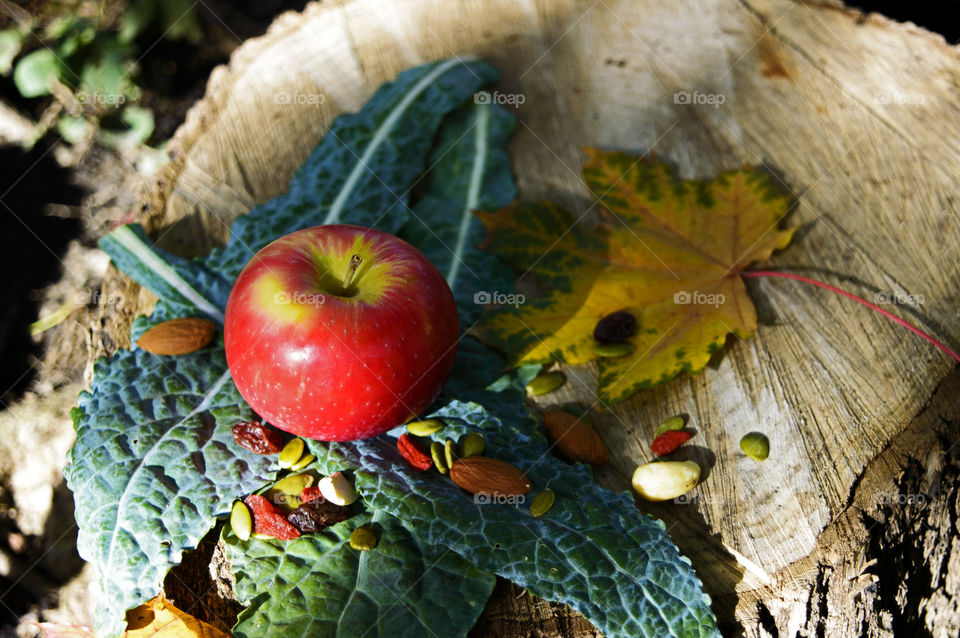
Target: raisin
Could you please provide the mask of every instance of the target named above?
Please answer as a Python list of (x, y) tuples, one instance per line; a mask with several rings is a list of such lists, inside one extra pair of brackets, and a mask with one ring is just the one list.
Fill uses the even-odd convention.
[(243, 502), (250, 508), (253, 518), (253, 533), (266, 535), (281, 540), (292, 540), (300, 536), (300, 531), (283, 516), (275, 508), (264, 496), (254, 494), (247, 497)]
[(325, 500), (321, 498), (304, 503), (287, 516), (287, 521), (294, 526), (302, 533), (312, 533), (339, 522), (348, 519), (350, 515), (348, 507), (334, 504)]
[(233, 438), (238, 445), (257, 454), (265, 455), (278, 453), (282, 445), (282, 437), (279, 432), (262, 423), (256, 422), (242, 422), (233, 426), (232, 430)]
[(664, 432), (653, 440), (651, 444), (651, 450), (658, 456), (663, 456), (671, 453), (692, 437), (692, 433), (679, 430), (671, 430)]
[(318, 500), (323, 501), (325, 500), (318, 486), (311, 486), (303, 489), (300, 498), (301, 504), (305, 504), (312, 501)]
[(408, 434), (404, 433), (398, 438), (397, 445), (398, 449), (403, 457), (416, 469), (423, 471), (430, 469), (433, 465), (432, 457), (421, 450)]
[(594, 330), (594, 339), (600, 343), (619, 343), (624, 341), (635, 333), (637, 326), (636, 318), (628, 311), (622, 310), (607, 315), (598, 322)]

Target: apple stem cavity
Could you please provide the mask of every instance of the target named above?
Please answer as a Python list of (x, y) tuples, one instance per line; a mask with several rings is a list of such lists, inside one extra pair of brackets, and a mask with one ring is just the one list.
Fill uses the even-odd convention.
[(344, 296), (351, 296), (351, 285), (356, 272), (362, 261), (360, 254), (353, 254), (348, 265), (343, 281), (342, 292)]
[(810, 278), (790, 273), (775, 271), (746, 271), (739, 273), (746, 278), (774, 277), (790, 279), (813, 285), (830, 291), (857, 302), (886, 317), (924, 339), (960, 363), (960, 355), (933, 337), (906, 321), (870, 302), (836, 287)]

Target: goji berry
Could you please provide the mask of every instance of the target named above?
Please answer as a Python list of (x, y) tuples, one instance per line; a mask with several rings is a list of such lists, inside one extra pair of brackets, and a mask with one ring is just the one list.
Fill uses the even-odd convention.
[(663, 456), (669, 454), (675, 450), (681, 445), (692, 437), (692, 433), (679, 430), (671, 430), (663, 433), (652, 441), (651, 446), (651, 450), (658, 456)]
[(250, 508), (253, 518), (253, 533), (266, 535), (281, 540), (292, 540), (300, 537), (300, 531), (275, 509), (273, 505), (263, 496), (254, 494), (246, 497), (243, 502)]
[(242, 422), (233, 426), (232, 430), (233, 438), (238, 445), (255, 453), (263, 455), (276, 453), (281, 450), (282, 438), (280, 433), (259, 422)]
[(318, 486), (313, 486), (304, 488), (301, 493), (300, 498), (301, 503), (304, 504), (318, 499), (325, 500)]
[(397, 446), (399, 451), (410, 464), (416, 469), (423, 471), (430, 469), (433, 465), (433, 461), (431, 456), (423, 452), (414, 442), (408, 434), (402, 434), (398, 439)]

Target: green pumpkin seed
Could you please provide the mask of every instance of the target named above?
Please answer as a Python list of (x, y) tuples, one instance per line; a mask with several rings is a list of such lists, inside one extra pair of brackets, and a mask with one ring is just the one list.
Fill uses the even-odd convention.
[(252, 530), (252, 517), (248, 507), (242, 501), (235, 501), (231, 510), (230, 521), (231, 528), (234, 534), (243, 541), (249, 540)]
[(350, 537), (350, 545), (354, 550), (365, 551), (370, 550), (376, 547), (378, 543), (378, 539), (376, 531), (369, 525), (362, 525), (353, 530)]
[(289, 469), (292, 471), (298, 471), (302, 469), (311, 463), (317, 458), (312, 454), (306, 454), (297, 462)]
[(420, 436), (424, 437), (429, 436), (439, 431), (445, 427), (444, 423), (438, 419), (426, 419), (428, 420), (414, 421), (410, 422), (406, 426), (408, 433), (415, 436)]
[(287, 494), (293, 496), (300, 496), (304, 488), (312, 486), (314, 482), (314, 476), (305, 473), (303, 474), (297, 474), (288, 476), (277, 482), (271, 489), (272, 492), (277, 492)]
[(447, 439), (444, 444), (444, 452), (446, 464), (448, 468), (453, 466), (453, 463), (460, 457), (458, 453), (456, 443), (449, 439)]
[(482, 434), (473, 432), (466, 435), (461, 444), (461, 452), (463, 458), (468, 458), (474, 456), (482, 455), (485, 448), (485, 440)]
[(294, 438), (287, 443), (283, 448), (280, 453), (278, 462), (280, 467), (286, 469), (290, 468), (300, 460), (304, 451), (304, 441), (299, 438)]
[(534, 517), (540, 517), (549, 511), (553, 505), (555, 500), (555, 495), (553, 491), (548, 488), (537, 494), (533, 499), (529, 507), (531, 515)]
[(442, 474), (447, 474), (448, 470), (444, 457), (444, 445), (436, 441), (431, 443), (431, 453), (436, 469)]
[(593, 346), (593, 353), (597, 356), (603, 358), (618, 358), (626, 356), (632, 353), (636, 349), (630, 343), (613, 343), (611, 344), (598, 344)]
[(668, 419), (659, 425), (655, 431), (653, 438), (655, 439), (667, 431), (677, 431), (683, 429), (684, 425), (684, 417), (676, 416)]
[(549, 372), (540, 374), (532, 379), (526, 386), (527, 393), (532, 396), (540, 396), (552, 392), (562, 386), (566, 380), (563, 374), (559, 372)]
[(740, 447), (747, 456), (758, 461), (763, 461), (769, 456), (769, 438), (760, 432), (752, 432), (743, 436), (740, 442)]

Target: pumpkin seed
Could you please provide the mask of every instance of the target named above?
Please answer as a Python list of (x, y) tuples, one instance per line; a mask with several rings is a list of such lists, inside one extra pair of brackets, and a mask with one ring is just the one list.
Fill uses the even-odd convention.
[(246, 541), (250, 539), (252, 528), (252, 517), (248, 507), (242, 501), (236, 501), (233, 505), (230, 517), (230, 523), (233, 533), (242, 540)]
[(563, 374), (559, 372), (549, 372), (540, 374), (533, 378), (526, 386), (527, 393), (532, 396), (540, 396), (552, 392), (562, 386), (566, 380)]
[(314, 477), (309, 474), (306, 473), (302, 474), (297, 474), (288, 476), (277, 482), (270, 490), (274, 492), (278, 492), (294, 496), (300, 496), (304, 488), (311, 487), (314, 481)]
[(285, 445), (281, 451), (278, 462), (280, 467), (286, 469), (290, 468), (300, 460), (304, 451), (304, 441), (299, 438), (294, 438)]
[(407, 430), (409, 434), (416, 436), (429, 436), (439, 431), (445, 427), (444, 423), (438, 419), (426, 419), (428, 420), (414, 421), (407, 424)]
[(626, 356), (632, 353), (635, 347), (628, 343), (614, 343), (612, 344), (598, 344), (593, 347), (593, 353), (597, 356), (603, 358), (617, 358)]
[(553, 491), (548, 488), (537, 494), (533, 499), (530, 505), (530, 512), (533, 517), (540, 517), (549, 511), (553, 506), (555, 499), (555, 495)]
[(446, 464), (448, 468), (453, 466), (453, 463), (460, 457), (458, 453), (456, 443), (449, 439), (447, 439), (444, 444), (444, 452)]
[(684, 419), (680, 416), (675, 416), (666, 420), (657, 427), (654, 434), (653, 439), (655, 439), (667, 431), (676, 431), (681, 430), (684, 426)]
[(760, 432), (752, 432), (743, 436), (740, 442), (740, 447), (747, 456), (758, 461), (763, 461), (769, 456), (769, 438)]
[(306, 454), (297, 462), (289, 469), (292, 471), (298, 471), (302, 469), (311, 463), (317, 458), (312, 454)]
[(482, 434), (473, 432), (466, 435), (461, 444), (461, 456), (464, 458), (468, 458), (474, 456), (482, 455), (485, 448), (485, 440)]
[(375, 530), (370, 525), (363, 525), (354, 529), (350, 536), (350, 545), (354, 550), (365, 551), (370, 550), (376, 547), (379, 539)]
[(436, 468), (441, 474), (445, 474), (449, 471), (444, 458), (444, 445), (434, 440), (431, 444), (431, 454)]

